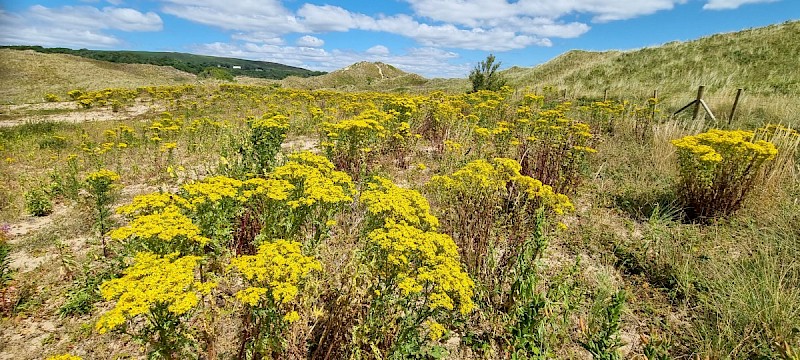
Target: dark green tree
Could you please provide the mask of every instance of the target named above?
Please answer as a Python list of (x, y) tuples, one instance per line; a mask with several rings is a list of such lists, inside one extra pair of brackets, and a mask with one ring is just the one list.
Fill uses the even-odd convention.
[(506, 81), (497, 71), (501, 64), (501, 62), (495, 62), (496, 58), (493, 54), (487, 56), (486, 60), (480, 62), (470, 73), (469, 78), (472, 84), (472, 92), (476, 92), (480, 90), (489, 90), (496, 91), (505, 85)]

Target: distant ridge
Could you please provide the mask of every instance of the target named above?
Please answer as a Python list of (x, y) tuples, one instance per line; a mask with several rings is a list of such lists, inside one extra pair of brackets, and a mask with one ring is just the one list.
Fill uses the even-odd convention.
[(66, 54), (115, 63), (132, 64), (146, 64), (162, 66), (169, 66), (182, 71), (197, 75), (201, 73), (206, 67), (224, 67), (235, 76), (244, 76), (269, 79), (281, 79), (291, 76), (305, 77), (321, 75), (326, 73), (271, 62), (209, 56), (175, 52), (124, 51), (110, 50), (90, 50), (84, 49), (76, 50), (65, 48), (46, 48), (39, 46), (2, 46), (1, 48), (20, 50), (31, 50), (42, 53), (51, 53)]

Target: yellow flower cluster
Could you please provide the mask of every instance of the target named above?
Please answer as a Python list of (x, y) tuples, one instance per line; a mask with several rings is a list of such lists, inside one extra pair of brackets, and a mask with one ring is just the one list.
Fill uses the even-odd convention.
[(429, 213), (429, 204), (417, 191), (400, 189), (385, 178), (376, 177), (361, 197), (371, 215), (379, 221), (373, 221), (372, 229), (368, 234), (367, 238), (379, 263), (377, 270), (388, 283), (384, 284), (386, 289), (398, 288), (403, 296), (421, 295), (425, 303), (431, 310), (440, 309), (453, 310), (456, 304), (463, 315), (469, 312), (475, 307), (472, 300), (474, 283), (463, 269), (461, 265), (457, 247), (450, 236), (431, 231), (437, 227), (439, 221)]
[(278, 114), (277, 115), (267, 116), (257, 119), (250, 119), (249, 121), (252, 127), (255, 128), (268, 129), (287, 130), (289, 127), (289, 119), (286, 115)]
[(104, 169), (99, 170), (91, 173), (87, 175), (86, 180), (91, 183), (105, 183), (109, 184), (120, 180), (120, 176), (115, 172), (110, 170)]
[(68, 354), (61, 354), (63, 355), (58, 355), (47, 357), (46, 360), (81, 360), (83, 359), (79, 356), (72, 355)]
[(368, 189), (361, 193), (360, 201), (367, 206), (367, 210), (371, 217), (382, 220), (390, 219), (423, 229), (430, 230), (436, 230), (439, 224), (437, 218), (430, 213), (430, 207), (428, 201), (417, 191), (401, 188), (394, 184), (391, 180), (376, 176), (372, 180), (368, 185)]
[(384, 226), (369, 232), (368, 237), (369, 242), (378, 247), (385, 263), (378, 270), (382, 275), (395, 281), (403, 296), (422, 295), (428, 308), (432, 310), (441, 309), (452, 310), (458, 302), (458, 310), (463, 314), (469, 313), (475, 307), (472, 300), (474, 283), (463, 269), (461, 265), (457, 247), (450, 236), (434, 232), (421, 230), (415, 227), (401, 222), (397, 222), (390, 218), (386, 220)]
[[(312, 257), (302, 255), (301, 243), (279, 239), (274, 241), (267, 241), (261, 244), (256, 255), (235, 257), (231, 261), (231, 268), (235, 268), (250, 283), (249, 287), (236, 293), (236, 298), (249, 306), (258, 307), (262, 300), (267, 300), (267, 304), (273, 304), (284, 305), (293, 300), (299, 292), (302, 281), (313, 271), (322, 271), (322, 266), (320, 262)], [(291, 312), (287, 321), (298, 320)]]
[[(520, 174), (521, 166), (516, 160), (505, 158), (496, 158), (491, 162), (481, 159), (473, 161), (456, 171), (451, 175), (435, 176), (425, 185), (441, 195), (454, 200), (478, 196), (496, 200), (510, 199), (509, 197), (522, 197), (521, 201), (534, 207), (543, 206), (560, 215), (574, 210), (574, 206), (566, 195), (555, 192), (551, 186), (542, 184), (539, 180)], [(517, 190), (517, 193), (509, 193), (509, 189)]]
[(238, 200), (242, 202), (245, 202), (253, 198), (257, 198), (261, 199), (265, 198), (277, 201), (283, 201), (287, 199), (291, 191), (295, 188), (292, 184), (285, 180), (277, 179), (251, 178), (242, 183), (241, 191)]
[(704, 163), (719, 163), (723, 161), (744, 161), (749, 163), (750, 161), (761, 162), (773, 159), (777, 154), (777, 150), (773, 144), (763, 140), (753, 141), (754, 132), (739, 130), (730, 131), (714, 129), (707, 132), (671, 141), (679, 150), (682, 161), (687, 161), (692, 158)]
[(200, 258), (196, 256), (178, 257), (177, 253), (170, 254), (163, 257), (152, 253), (143, 252), (136, 255), (132, 266), (126, 269), (123, 277), (106, 281), (100, 287), (100, 292), (104, 299), (109, 300), (116, 299), (117, 303), (113, 308), (102, 315), (96, 324), (96, 328), (100, 333), (104, 333), (121, 325), (139, 315), (144, 315), (152, 312), (154, 308), (165, 307), (168, 312), (176, 316), (184, 315), (199, 304), (198, 293), (208, 294), (217, 284), (211, 282), (200, 282), (195, 280), (195, 268)]
[(218, 202), (224, 199), (230, 199), (234, 200), (238, 199), (239, 189), (243, 185), (242, 181), (224, 176), (215, 176), (206, 178), (200, 181), (184, 185), (182, 188), (186, 198), (192, 206)]
[(186, 249), (198, 245), (202, 246), (209, 242), (209, 239), (201, 235), (200, 229), (187, 217), (181, 213), (174, 207), (167, 207), (167, 208), (149, 215), (143, 215), (136, 218), (129, 224), (111, 231), (110, 235), (111, 239), (119, 241), (130, 239), (135, 239), (143, 241), (151, 248), (159, 248), (166, 244), (170, 248)]
[(428, 329), (428, 336), (431, 341), (436, 341), (442, 338), (445, 334), (447, 330), (444, 326), (437, 322), (432, 320), (430, 321), (426, 321), (425, 324)]
[(132, 217), (143, 215), (149, 215), (163, 210), (167, 208), (175, 207), (179, 209), (186, 209), (190, 208), (189, 202), (182, 197), (176, 194), (157, 192), (140, 195), (134, 197), (130, 204), (121, 206), (116, 209), (116, 213)]
[(286, 181), (294, 187), (293, 193), (287, 203), (291, 208), (310, 207), (319, 204), (335, 205), (352, 201), (351, 193), (355, 189), (351, 179), (346, 173), (334, 170), (333, 164), (324, 157), (306, 151), (289, 155), (289, 161), (283, 165), (274, 169), (270, 176), (273, 179)]
[(761, 168), (768, 161), (772, 161), (778, 152), (774, 144), (763, 140), (753, 140), (754, 136), (753, 132), (739, 130), (729, 131), (714, 129), (707, 132), (671, 141), (678, 149), (678, 164), (680, 173), (679, 194), (690, 218), (711, 218), (732, 213), (740, 208), (746, 195), (757, 186), (756, 181), (761, 179)]

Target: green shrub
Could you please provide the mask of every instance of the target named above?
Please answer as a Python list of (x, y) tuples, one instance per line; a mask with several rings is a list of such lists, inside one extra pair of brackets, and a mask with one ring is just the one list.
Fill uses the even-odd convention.
[(506, 80), (498, 72), (501, 62), (495, 63), (495, 58), (493, 54), (489, 54), (487, 58), (474, 68), (469, 75), (469, 79), (472, 84), (472, 92), (476, 92), (482, 90), (486, 90), (497, 91), (506, 84)]
[(222, 68), (212, 67), (207, 67), (197, 76), (205, 79), (210, 79), (226, 81), (234, 81), (234, 76), (227, 70)]
[(44, 100), (48, 102), (59, 102), (60, 100), (60, 99), (57, 95), (50, 93), (46, 94), (45, 93)]
[(43, 188), (35, 188), (24, 194), (26, 210), (31, 214), (35, 216), (45, 216), (51, 214), (53, 210), (53, 205), (49, 195)]

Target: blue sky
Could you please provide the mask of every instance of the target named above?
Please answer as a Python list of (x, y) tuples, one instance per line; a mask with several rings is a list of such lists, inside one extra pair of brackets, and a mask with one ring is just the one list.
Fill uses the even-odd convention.
[(74, 48), (173, 51), (270, 61), (330, 72), (358, 61), (382, 61), (427, 77), (465, 77), (471, 68), (491, 52), (506, 66), (535, 66), (571, 49), (598, 50), (625, 50), (657, 45), (676, 40), (685, 41), (720, 32), (727, 32), (800, 19), (800, 0), (390, 0), (386, 1), (342, 0), (19, 0), (0, 2), (0, 44), (25, 44)]

